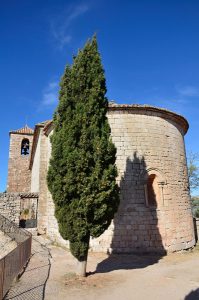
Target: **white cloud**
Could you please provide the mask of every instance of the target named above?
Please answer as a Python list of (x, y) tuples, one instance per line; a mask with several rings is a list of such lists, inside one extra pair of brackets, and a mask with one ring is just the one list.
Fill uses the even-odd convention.
[(51, 31), (54, 39), (56, 43), (58, 49), (61, 50), (65, 47), (64, 46), (70, 43), (72, 39), (72, 36), (66, 33), (66, 29), (62, 28), (55, 28), (55, 27), (53, 24), (51, 27)]
[(51, 22), (51, 33), (56, 43), (58, 49), (61, 50), (65, 47), (64, 46), (70, 43), (72, 39), (72, 36), (69, 31), (72, 24), (77, 18), (84, 14), (88, 11), (88, 6), (84, 4), (80, 5), (78, 5), (71, 7), (68, 11), (63, 13), (57, 17), (52, 21)]
[(199, 87), (190, 85), (176, 85), (171, 87), (171, 88), (167, 90), (164, 88), (156, 86), (149, 89), (145, 90), (142, 96), (142, 99), (137, 98), (139, 99), (134, 100), (133, 97), (129, 96), (129, 103), (135, 103), (146, 104), (167, 109), (186, 116), (188, 108), (190, 112), (190, 110), (195, 109), (194, 106), (194, 102), (198, 101), (199, 95)]
[(72, 21), (81, 15), (82, 15), (86, 12), (88, 11), (88, 6), (84, 4), (80, 5), (76, 5), (78, 6), (72, 8), (72, 10), (68, 16), (67, 19), (66, 25), (69, 26)]
[(57, 103), (58, 99), (58, 88), (59, 86), (57, 81), (50, 81), (47, 86), (43, 91), (42, 102), (41, 102), (43, 106), (51, 106)]
[(177, 89), (177, 93), (178, 91), (179, 95), (186, 97), (198, 97), (199, 95), (199, 89), (197, 87), (191, 86), (186, 86), (182, 87), (178, 87)]

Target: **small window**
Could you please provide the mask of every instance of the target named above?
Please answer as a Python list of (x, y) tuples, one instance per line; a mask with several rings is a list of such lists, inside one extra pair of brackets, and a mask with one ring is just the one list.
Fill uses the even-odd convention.
[(27, 139), (23, 139), (21, 145), (21, 155), (29, 155), (29, 140)]
[(147, 182), (147, 186), (148, 202), (148, 206), (158, 207), (157, 206), (159, 195), (159, 189), (157, 180), (157, 176), (154, 174), (150, 174), (152, 175), (149, 175)]
[(146, 205), (148, 207), (157, 208), (161, 208), (159, 207), (164, 206), (164, 195), (167, 184), (167, 183), (162, 172), (159, 170), (155, 168), (149, 168), (149, 169), (143, 172), (140, 177), (144, 185), (144, 189)]

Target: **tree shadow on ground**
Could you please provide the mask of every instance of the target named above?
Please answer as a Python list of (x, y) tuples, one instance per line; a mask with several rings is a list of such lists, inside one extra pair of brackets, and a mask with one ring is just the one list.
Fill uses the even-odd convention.
[(195, 290), (190, 292), (187, 296), (185, 296), (184, 300), (198, 300), (199, 298), (199, 288)]
[[(98, 264), (96, 269), (96, 273), (102, 273), (120, 269), (132, 269), (143, 268), (158, 262), (166, 253), (158, 227), (158, 218), (157, 214), (158, 204), (158, 196), (152, 185), (147, 187), (148, 181), (146, 179), (147, 171), (144, 157), (139, 158), (135, 152), (132, 160), (127, 157), (126, 164), (126, 169), (120, 183), (120, 203), (118, 211), (114, 219), (114, 229), (111, 245), (111, 253), (108, 258)], [(151, 207), (148, 203), (150, 196), (152, 198)], [(147, 188), (148, 188), (150, 194), (146, 196)]]

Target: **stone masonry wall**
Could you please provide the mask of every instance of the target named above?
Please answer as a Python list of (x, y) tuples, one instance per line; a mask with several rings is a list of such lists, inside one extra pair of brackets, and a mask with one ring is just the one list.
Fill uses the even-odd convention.
[[(41, 143), (41, 136), (40, 133), (37, 141), (37, 145), (34, 157), (34, 161), (32, 166), (31, 175), (31, 191), (38, 192), (39, 192), (39, 188), (40, 172), (40, 161)], [(41, 129), (40, 130), (41, 132)]]
[[(163, 115), (156, 112), (145, 110), (128, 111), (118, 109), (117, 111), (109, 111), (108, 117), (111, 128), (112, 139), (117, 148), (117, 154), (118, 180), (121, 190), (121, 202), (118, 212), (109, 228), (97, 239), (91, 239), (90, 247), (92, 251), (113, 252), (161, 252), (171, 252), (189, 248), (194, 246), (195, 242), (189, 192), (185, 149), (184, 146), (184, 133), (180, 125), (175, 120), (167, 119), (167, 114)], [(45, 143), (43, 151), (43, 163), (42, 196), (43, 206), (47, 207), (47, 223), (44, 217), (47, 234), (55, 240), (63, 242), (58, 232), (57, 222), (54, 216), (54, 205), (45, 181), (48, 163), (50, 155), (49, 138), (47, 144)], [(147, 186), (150, 176), (156, 176), (156, 185), (155, 189), (156, 197), (156, 206), (149, 205), (150, 196), (148, 192)]]
[(8, 167), (8, 175), (7, 188), (7, 192), (14, 192), (12, 193), (21, 192), (30, 192), (31, 174), (29, 169), (29, 165), (30, 155), (21, 155), (21, 143), (24, 138), (28, 138), (30, 143), (29, 148), (31, 152), (32, 140), (33, 136), (31, 135), (10, 133), (10, 137), (9, 162)]
[(69, 247), (69, 243), (63, 239), (59, 233), (57, 220), (56, 219), (54, 215), (54, 203), (52, 199), (52, 197), (47, 187), (46, 176), (50, 158), (51, 154), (51, 149), (50, 136), (48, 136), (44, 135), (42, 131), (39, 140), (41, 140), (42, 144), (42, 151), (40, 155), (40, 184), (39, 182), (40, 189), (38, 207), (38, 232), (41, 233), (46, 232), (49, 237), (54, 241), (67, 247)]
[(47, 195), (48, 191), (47, 182), (46, 180), (48, 163), (47, 161), (48, 153), (48, 139), (46, 135), (44, 133), (41, 129), (39, 141), (40, 143), (40, 155), (39, 157), (40, 161), (38, 165), (39, 165), (39, 191), (38, 212), (38, 231), (40, 234), (45, 233), (47, 232), (48, 220), (48, 207), (49, 205), (47, 199)]
[(0, 193), (0, 214), (2, 215), (11, 221), (15, 222), (18, 226), (19, 225), (20, 217), (20, 213), (27, 207), (30, 211), (30, 219), (32, 218), (31, 214), (31, 209), (34, 210), (34, 216), (33, 218), (37, 218), (37, 210), (38, 194), (36, 193)]
[(0, 193), (0, 214), (4, 216), (9, 219), (9, 220), (14, 222), (18, 225), (19, 224), (20, 208), (20, 204), (21, 198), (19, 194), (17, 193)]
[[(107, 241), (110, 242), (110, 251), (121, 252), (138, 252), (163, 251), (172, 252), (192, 247), (195, 243), (193, 227), (193, 223), (188, 185), (188, 179), (183, 134), (177, 123), (163, 118), (156, 113), (146, 111), (144, 114), (138, 110), (135, 114), (130, 111), (117, 111), (109, 112), (108, 116), (112, 134), (112, 138), (117, 148), (117, 165), (119, 173), (118, 179), (121, 189), (121, 203), (112, 225), (97, 241), (93, 241), (93, 246), (96, 250), (100, 248), (104, 249), (107, 245)], [(147, 202), (146, 187), (147, 179), (150, 174), (156, 174), (158, 183), (157, 207), (148, 207)]]

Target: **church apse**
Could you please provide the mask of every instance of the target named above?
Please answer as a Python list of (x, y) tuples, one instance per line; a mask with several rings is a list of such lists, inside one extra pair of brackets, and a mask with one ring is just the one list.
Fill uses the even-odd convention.
[(114, 104), (109, 107), (108, 117), (111, 128), (112, 139), (117, 149), (117, 158), (116, 163), (118, 170), (118, 182), (121, 188), (121, 202), (117, 213), (109, 229), (96, 241), (92, 240), (92, 244), (95, 249), (100, 249), (104, 251), (125, 253), (130, 252), (172, 252), (190, 248), (195, 245), (194, 233), (187, 173), (186, 156), (184, 142), (184, 136), (188, 128), (188, 122), (181, 116), (166, 110), (144, 105), (120, 105)]
[[(122, 253), (133, 252), (172, 252), (190, 248), (195, 245), (194, 231), (189, 192), (184, 137), (188, 129), (188, 124), (185, 118), (167, 110), (144, 105), (122, 105), (114, 104), (109, 106), (107, 115), (111, 130), (112, 139), (117, 149), (117, 156), (116, 163), (118, 170), (118, 176), (117, 181), (121, 188), (121, 201), (118, 212), (109, 228), (98, 239), (91, 239), (90, 244), (92, 251), (101, 252), (118, 252)], [(54, 216), (54, 204), (47, 187), (46, 179), (50, 154), (50, 133), (53, 129), (53, 123), (49, 121), (41, 124), (38, 134), (42, 142), (35, 143), (35, 133), (32, 147), (33, 130), (25, 128), (10, 133), (10, 147), (8, 181), (8, 192), (25, 192), (30, 191), (30, 171), (28, 167), (32, 164), (32, 192), (39, 192), (38, 213), (38, 227), (52, 239), (59, 242), (60, 238), (58, 231), (57, 222)], [(34, 177), (37, 172), (39, 174), (36, 185)], [(30, 155), (31, 160), (29, 165)]]

